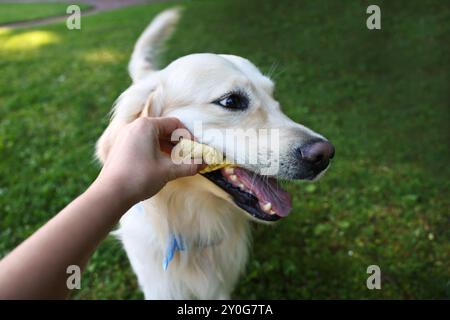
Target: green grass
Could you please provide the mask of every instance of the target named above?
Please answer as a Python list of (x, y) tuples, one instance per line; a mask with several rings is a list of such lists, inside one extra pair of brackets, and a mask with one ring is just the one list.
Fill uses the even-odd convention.
[[(0, 24), (4, 24), (9, 23), (26, 21), (38, 19), (55, 16), (61, 16), (66, 15), (66, 10), (69, 4), (65, 3), (0, 3)], [(83, 4), (77, 3), (81, 10), (85, 10), (92, 7), (91, 5), (87, 4)]]
[[(441, 1), (377, 1), (382, 10), (382, 31), (370, 31), (365, 28), (366, 10), (371, 1), (233, 1), (187, 2), (181, 23), (161, 60), (164, 64), (180, 56), (195, 52), (231, 53), (247, 57), (265, 72), (272, 71), (277, 85), (275, 95), (291, 118), (320, 132), (331, 139), (337, 150), (333, 164), (325, 177), (317, 184), (289, 183), (294, 199), (294, 212), (274, 227), (255, 225), (253, 253), (247, 269), (234, 294), (233, 298), (352, 298), (357, 299), (450, 298), (449, 191), (449, 49), (446, 33), (450, 19), (448, 6)], [(151, 18), (168, 4), (133, 7), (84, 18), (81, 31), (70, 31), (62, 24), (35, 29), (0, 31), (0, 255), (6, 254), (88, 186), (100, 169), (93, 159), (94, 143), (108, 123), (107, 114), (114, 100), (130, 84), (125, 68), (135, 40)], [(142, 297), (124, 252), (117, 241), (109, 237), (94, 255), (83, 277), (82, 289), (73, 296), (79, 299), (106, 298), (133, 299)], [(378, 264), (382, 272), (382, 291), (366, 289), (367, 266)]]

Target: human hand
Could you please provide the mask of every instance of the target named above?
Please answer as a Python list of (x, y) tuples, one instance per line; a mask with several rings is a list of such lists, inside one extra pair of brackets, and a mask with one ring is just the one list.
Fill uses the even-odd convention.
[(201, 165), (191, 164), (174, 164), (170, 157), (170, 151), (173, 146), (170, 140), (172, 132), (177, 129), (184, 129), (188, 132), (180, 121), (176, 118), (157, 118), (141, 117), (122, 128), (110, 151), (102, 170), (95, 183), (103, 188), (113, 188), (128, 201), (135, 203), (151, 197), (161, 190), (167, 182), (180, 177), (194, 175), (201, 169)]

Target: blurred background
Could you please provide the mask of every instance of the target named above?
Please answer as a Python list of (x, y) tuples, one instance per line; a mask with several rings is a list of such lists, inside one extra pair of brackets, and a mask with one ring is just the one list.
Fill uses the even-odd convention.
[[(180, 3), (185, 9), (175, 33), (160, 56), (161, 67), (180, 56), (196, 52), (230, 53), (248, 58), (276, 82), (275, 96), (292, 119), (320, 132), (332, 141), (338, 152), (326, 177), (315, 184), (297, 182), (287, 185), (293, 196), (294, 209), (290, 216), (273, 227), (253, 225), (254, 245), (248, 267), (232, 297), (247, 299), (436, 299), (450, 298), (449, 97), (449, 53), (450, 7), (448, 1), (344, 1), (322, 0), (100, 1), (80, 1), (82, 16), (80, 30), (68, 30), (65, 23), (67, 3), (63, 1), (9, 1), (0, 0), (0, 257), (5, 255), (86, 188), (100, 170), (93, 156), (94, 144), (108, 123), (108, 113), (114, 101), (131, 83), (126, 70), (129, 57), (137, 37), (156, 13)], [(73, 293), (74, 299), (142, 299), (127, 258), (118, 241), (110, 236), (94, 255), (82, 279), (82, 289)], [(381, 30), (368, 30), (366, 8), (375, 3), (381, 8)], [(382, 290), (367, 290), (368, 265), (381, 266)]]

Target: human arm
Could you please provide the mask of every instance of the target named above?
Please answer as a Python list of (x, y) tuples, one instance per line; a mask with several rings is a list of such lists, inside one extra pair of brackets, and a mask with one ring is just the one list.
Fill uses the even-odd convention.
[(169, 181), (182, 176), (194, 175), (201, 167), (193, 164), (175, 165), (167, 154), (163, 153), (161, 149), (170, 149), (170, 134), (176, 129), (183, 127), (179, 120), (172, 118), (139, 118), (123, 128), (112, 148), (99, 175), (89, 188), (14, 250), (0, 261), (0, 299), (59, 299), (67, 297), (69, 291), (66, 284), (67, 276), (66, 270), (69, 265), (78, 265), (82, 270), (98, 244), (104, 239), (120, 218), (131, 206), (140, 201), (149, 198), (155, 194)]

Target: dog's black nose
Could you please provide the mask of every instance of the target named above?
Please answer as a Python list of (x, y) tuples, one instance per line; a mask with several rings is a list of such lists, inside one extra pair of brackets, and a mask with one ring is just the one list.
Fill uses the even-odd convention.
[(330, 160), (334, 157), (335, 149), (333, 145), (329, 142), (321, 139), (312, 141), (306, 144), (300, 148), (302, 160), (311, 166), (314, 171), (319, 172), (325, 169), (328, 165)]

